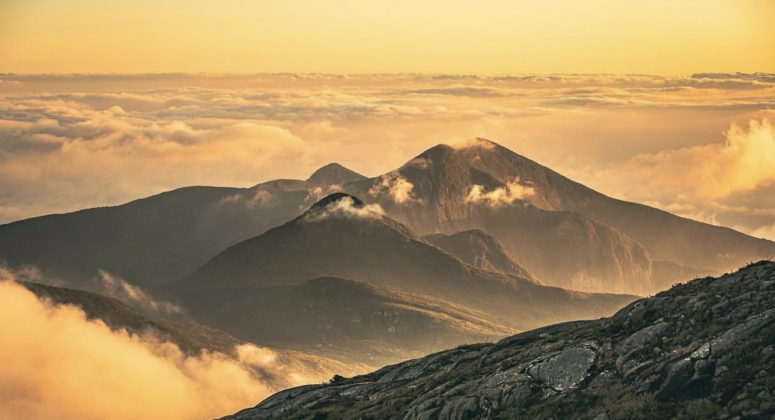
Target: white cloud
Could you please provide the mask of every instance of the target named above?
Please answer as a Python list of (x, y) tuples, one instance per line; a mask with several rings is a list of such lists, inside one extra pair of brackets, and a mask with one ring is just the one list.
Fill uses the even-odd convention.
[(269, 394), (284, 387), (325, 380), (332, 374), (331, 368), (340, 364), (315, 364), (320, 360), (249, 345), (238, 346), (236, 358), (217, 353), (204, 352), (196, 357), (184, 355), (174, 344), (160, 342), (152, 337), (139, 337), (123, 331), (111, 331), (103, 322), (89, 320), (79, 308), (67, 305), (56, 305), (38, 299), (35, 295), (6, 277), (0, 281), (0, 334), (4, 339), (0, 351), (0, 358), (6, 362), (0, 376), (0, 418), (12, 420), (53, 418), (62, 419), (138, 419), (142, 418), (193, 419), (219, 417), (256, 403)]
[(377, 196), (384, 193), (394, 202), (398, 204), (403, 204), (417, 200), (413, 193), (414, 185), (396, 172), (391, 172), (380, 177), (378, 181), (373, 184), (368, 193), (372, 196)]
[(474, 184), (471, 188), (464, 202), (478, 204), (483, 203), (491, 207), (500, 207), (510, 205), (519, 200), (523, 201), (536, 194), (535, 189), (531, 186), (522, 182), (517, 176), (505, 186), (496, 188), (490, 191), (485, 191), (484, 187), (480, 185)]
[(492, 150), (495, 148), (495, 144), (489, 141), (479, 138), (475, 138), (471, 139), (468, 139), (464, 141), (451, 144), (450, 146), (456, 149), (463, 149), (476, 148), (486, 150)]
[(98, 270), (99, 278), (99, 282), (98, 291), (102, 294), (123, 301), (150, 313), (157, 313), (163, 315), (178, 315), (184, 313), (183, 309), (179, 306), (166, 301), (158, 300), (154, 298), (140, 287), (131, 284), (125, 280), (104, 270)]
[(695, 195), (699, 197), (712, 199), (725, 197), (735, 192), (750, 191), (775, 180), (775, 132), (769, 120), (758, 121), (751, 120), (747, 129), (734, 125), (726, 132), (724, 143), (714, 143), (678, 149), (670, 149), (655, 153), (639, 155), (619, 167), (617, 172), (629, 175), (628, 182), (640, 178), (639, 182), (633, 182), (632, 186), (636, 188), (642, 185), (656, 192), (661, 190), (668, 194), (675, 194), (680, 196)]
[(344, 197), (326, 205), (322, 208), (314, 208), (309, 212), (305, 214), (304, 221), (309, 222), (317, 222), (333, 218), (373, 219), (378, 219), (384, 216), (384, 210), (377, 204), (356, 204), (354, 200), (350, 197)]

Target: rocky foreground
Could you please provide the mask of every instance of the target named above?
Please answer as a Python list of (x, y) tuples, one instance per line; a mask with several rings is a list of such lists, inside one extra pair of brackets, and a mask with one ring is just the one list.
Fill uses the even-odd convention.
[(271, 396), (257, 406), (227, 417), (235, 419), (271, 418), (448, 419), (494, 418), (708, 418), (775, 418), (775, 262), (763, 261), (722, 277), (698, 279), (629, 305), (610, 318), (559, 324), (510, 337), (497, 343), (466, 346), (386, 367), (366, 375), (349, 378), (336, 377), (328, 384), (297, 387)]

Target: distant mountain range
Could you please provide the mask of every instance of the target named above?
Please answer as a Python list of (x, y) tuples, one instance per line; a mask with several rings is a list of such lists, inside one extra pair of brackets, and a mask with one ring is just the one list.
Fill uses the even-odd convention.
[(470, 342), (502, 335), (507, 331), (522, 330), (553, 321), (595, 317), (611, 312), (634, 298), (626, 295), (589, 294), (540, 285), (528, 279), (473, 267), (421, 239), (405, 226), (380, 213), (357, 198), (343, 193), (335, 193), (321, 200), (296, 219), (228, 248), (195, 272), (170, 286), (167, 296), (177, 298), (196, 318), (256, 342), (264, 343), (292, 333), (293, 341), (305, 347), (315, 346), (324, 352), (348, 350), (354, 355), (374, 354), (380, 350), (401, 345), (402, 352), (437, 349), (442, 342)]
[(775, 253), (775, 243), (728, 229), (685, 219), (654, 208), (609, 198), (492, 142), (478, 139), (459, 146), (438, 145), (420, 154), (396, 170), (374, 178), (366, 178), (337, 164), (326, 165), (306, 180), (276, 180), (245, 188), (187, 187), (118, 206), (34, 218), (0, 226), (0, 257), (12, 266), (35, 265), (50, 274), (77, 283), (94, 276), (97, 269), (106, 270), (152, 291), (194, 271), (225, 248), (296, 218), (318, 200), (333, 192), (347, 192), (369, 203), (378, 203), (388, 215), (421, 235), (448, 234), (477, 229), (495, 237), (515, 262), (541, 283), (580, 290), (638, 294), (654, 293), (692, 275), (719, 273)]
[(508, 334), (556, 322), (606, 316), (640, 295), (651, 294), (692, 277), (718, 273), (775, 253), (775, 243), (724, 228), (696, 222), (652, 208), (607, 197), (492, 142), (478, 138), (459, 146), (436, 145), (395, 170), (370, 179), (337, 164), (325, 165), (305, 180), (273, 180), (249, 188), (187, 187), (120, 205), (39, 217), (0, 226), (0, 259), (13, 269), (35, 266), (46, 280), (93, 291), (98, 272), (106, 272), (183, 307), (200, 323), (227, 332), (238, 339), (285, 349), (298, 349), (345, 360), (379, 365), (464, 343), (493, 340)]
[(751, 261), (775, 255), (775, 242), (754, 238), (733, 230), (685, 219), (651, 207), (614, 199), (601, 194), (488, 140), (476, 139), (466, 144), (456, 146), (440, 145), (427, 150), (392, 172), (352, 184), (347, 191), (379, 203), (389, 215), (421, 234), (445, 233), (449, 234), (468, 229), (480, 229), (494, 236), (528, 272), (545, 283), (579, 290), (646, 294), (665, 289), (677, 281), (686, 280), (686, 275), (724, 272)]
[(719, 278), (699, 279), (631, 304), (609, 318), (558, 324), (506, 338), (497, 343), (464, 346), (383, 368), (372, 373), (351, 378), (335, 377), (329, 384), (300, 386), (275, 394), (257, 405), (225, 418), (237, 420), (269, 418), (300, 419), (318, 418), (327, 419), (352, 418), (368, 419), (580, 418), (589, 419), (679, 418), (703, 419), (712, 418), (768, 419), (775, 415), (773, 400), (775, 355), (775, 263), (764, 261)]

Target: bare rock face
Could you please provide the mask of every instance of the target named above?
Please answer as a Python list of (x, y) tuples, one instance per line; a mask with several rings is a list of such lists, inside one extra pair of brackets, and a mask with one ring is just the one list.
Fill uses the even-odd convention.
[(699, 279), (629, 305), (611, 318), (558, 324), (507, 338), (495, 344), (466, 346), (384, 368), (370, 374), (347, 379), (337, 378), (329, 384), (300, 387), (281, 392), (248, 409), (228, 417), (236, 419), (271, 418), (458, 419), (489, 418), (770, 418), (775, 414), (775, 307), (775, 262), (760, 262), (719, 278)]
[(598, 356), (595, 347), (572, 347), (561, 351), (546, 360), (531, 366), (528, 372), (534, 377), (538, 379), (544, 384), (557, 392), (561, 392), (569, 390), (577, 386), (581, 383), (588, 377), (589, 371)]

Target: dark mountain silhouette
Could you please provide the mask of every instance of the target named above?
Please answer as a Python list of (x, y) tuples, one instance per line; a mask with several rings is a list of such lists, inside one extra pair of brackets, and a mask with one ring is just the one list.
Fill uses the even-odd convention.
[[(524, 329), (544, 324), (548, 321), (596, 317), (609, 313), (634, 298), (621, 295), (589, 294), (542, 286), (524, 278), (482, 270), (469, 265), (418, 238), (406, 227), (379, 213), (379, 209), (365, 204), (355, 197), (342, 193), (329, 196), (312, 206), (309, 211), (290, 222), (228, 248), (194, 273), (171, 286), (168, 295), (176, 297), (199, 319), (250, 340), (268, 340), (259, 323), (243, 323), (247, 304), (260, 309), (250, 309), (263, 313), (268, 295), (278, 307), (288, 308), (305, 304), (304, 299), (285, 304), (287, 298), (276, 295), (278, 289), (308, 287), (307, 280), (323, 276), (337, 277), (366, 283), (377, 288), (391, 290), (393, 295), (408, 296), (399, 304), (406, 308), (416, 307), (418, 302), (425, 307), (450, 305), (461, 308), (458, 312), (466, 315), (470, 333), (459, 337), (468, 338), (472, 333), (495, 332), (492, 327), (482, 328), (482, 324), (498, 325), (500, 329)], [(435, 309), (431, 316), (448, 323), (451, 310)], [(347, 288), (344, 279), (335, 285)], [(332, 304), (328, 310), (337, 311), (339, 306)], [(370, 289), (368, 299), (373, 299), (374, 289)], [(235, 330), (235, 325), (245, 325), (244, 329)], [(312, 318), (310, 322), (321, 322), (322, 318)]]
[(423, 239), (451, 255), (472, 266), (489, 271), (497, 272), (533, 280), (532, 276), (528, 272), (518, 265), (497, 240), (492, 236), (480, 230), (467, 230), (450, 235), (440, 234), (426, 235)]
[(338, 165), (329, 165), (315, 172), (310, 181), (276, 180), (245, 188), (189, 187), (171, 191), (118, 206), (89, 209), (67, 214), (38, 217), (0, 226), (0, 259), (12, 266), (33, 265), (43, 270), (51, 277), (58, 277), (75, 285), (87, 285), (86, 280), (96, 276), (98, 269), (103, 269), (150, 290), (155, 290), (162, 284), (191, 272), (225, 248), (287, 221), (299, 214), (323, 195), (320, 189), (328, 179), (337, 181), (364, 178)]
[(370, 374), (350, 378), (336, 377), (327, 385), (310, 385), (286, 390), (268, 398), (255, 407), (227, 417), (234, 419), (281, 418), (475, 419), (484, 418), (575, 418), (616, 419), (645, 418), (771, 418), (775, 413), (775, 377), (771, 373), (775, 366), (775, 263), (766, 261), (747, 266), (735, 273), (716, 278), (699, 279), (629, 305), (610, 318), (554, 325), (507, 338), (495, 344), (464, 346), (380, 369)]

